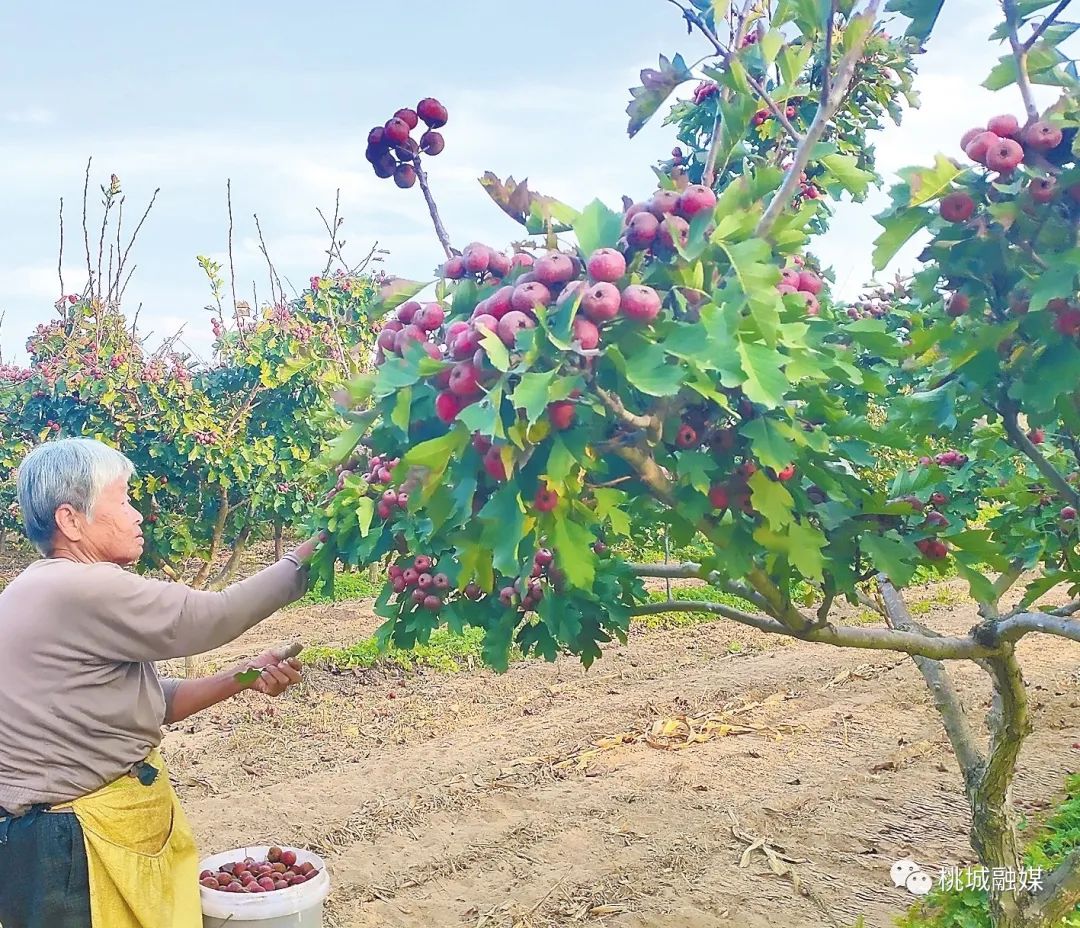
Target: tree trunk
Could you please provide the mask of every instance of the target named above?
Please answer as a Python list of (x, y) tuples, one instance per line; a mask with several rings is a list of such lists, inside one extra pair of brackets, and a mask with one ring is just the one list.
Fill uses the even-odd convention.
[(274, 529), (275, 561), (281, 560), (284, 554), (283, 527), (280, 517), (275, 520)]

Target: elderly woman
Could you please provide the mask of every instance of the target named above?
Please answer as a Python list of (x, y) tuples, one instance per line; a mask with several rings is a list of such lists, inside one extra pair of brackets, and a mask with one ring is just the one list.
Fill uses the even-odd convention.
[[(128, 483), (135, 469), (124, 455), (93, 439), (68, 439), (41, 445), (27, 456), (18, 469), (18, 494), (27, 534), (42, 555), (0, 593), (0, 924), (5, 928), (200, 928), (196, 847), (160, 756), (161, 725), (178, 721), (249, 688), (236, 682), (234, 669), (202, 680), (159, 679), (153, 662), (201, 653), (223, 645), (304, 594), (314, 538), (268, 568), (219, 592), (196, 591), (184, 585), (143, 577), (124, 569), (138, 560), (143, 548), (141, 516), (128, 499)], [(274, 696), (300, 680), (300, 664), (268, 652), (249, 664), (263, 670), (251, 689)]]

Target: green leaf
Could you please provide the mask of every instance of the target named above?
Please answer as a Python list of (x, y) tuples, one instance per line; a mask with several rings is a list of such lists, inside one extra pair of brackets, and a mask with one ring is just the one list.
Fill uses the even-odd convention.
[[(1066, 60), (1062, 53), (1040, 41), (1027, 53), (1027, 72), (1033, 78), (1053, 68)], [(1018, 75), (1016, 61), (1012, 53), (1002, 57), (981, 86), (992, 91), (999, 90), (1017, 81)]]
[(916, 167), (902, 168), (897, 172), (906, 182), (909, 192), (908, 206), (918, 206), (937, 198), (946, 191), (962, 170), (956, 163), (939, 152), (935, 157), (934, 167)]
[(687, 483), (695, 489), (704, 494), (708, 493), (712, 482), (711, 476), (717, 466), (712, 456), (703, 452), (693, 451), (695, 452), (683, 452), (678, 455), (677, 470), (679, 477), (685, 479)]
[(873, 172), (859, 168), (856, 160), (853, 156), (842, 154), (832, 154), (821, 158), (820, 161), (839, 182), (857, 199), (865, 196), (869, 188), (870, 183), (876, 179)]
[(915, 38), (921, 43), (925, 42), (929, 37), (943, 6), (944, 0), (891, 0), (885, 8), (887, 12), (896, 12), (911, 20), (905, 33), (906, 36)]
[(409, 449), (402, 458), (399, 467), (406, 470), (410, 467), (421, 467), (442, 472), (446, 467), (448, 462), (461, 454), (469, 441), (468, 433), (459, 429), (454, 429), (441, 436), (418, 444)]
[(659, 56), (659, 70), (647, 68), (640, 72), (642, 85), (630, 89), (632, 100), (625, 111), (629, 117), (628, 134), (632, 138), (657, 111), (668, 97), (680, 84), (694, 78), (681, 55), (676, 54), (672, 60), (663, 55)]
[(685, 379), (685, 372), (680, 364), (670, 364), (662, 345), (648, 344), (645, 348), (635, 351), (629, 360), (625, 361), (625, 375), (632, 385), (642, 392), (652, 396), (671, 396), (678, 393)]
[(381, 399), (403, 388), (415, 384), (420, 378), (417, 365), (406, 358), (389, 358), (379, 367), (374, 389), (374, 394)]
[(379, 298), (371, 304), (370, 312), (373, 318), (380, 318), (410, 300), (435, 281), (427, 281), (421, 282), (398, 278), (390, 278), (380, 291)]
[(363, 496), (356, 501), (356, 517), (361, 537), (366, 538), (369, 533), (375, 510), (375, 505), (373, 500), (369, 497)]
[(782, 356), (775, 350), (759, 344), (739, 341), (738, 348), (742, 371), (746, 379), (742, 385), (743, 390), (751, 401), (773, 408), (779, 406), (790, 384), (784, 374), (780, 363)]
[(919, 231), (928, 225), (933, 218), (933, 214), (928, 208), (908, 209), (885, 216), (876, 217), (883, 230), (874, 243), (875, 247), (872, 256), (874, 271), (880, 271), (886, 267), (904, 245)]
[(600, 247), (615, 247), (618, 243), (622, 229), (622, 215), (613, 211), (597, 198), (582, 210), (574, 225), (574, 230), (581, 250), (587, 257)]
[(397, 392), (393, 411), (391, 415), (391, 422), (395, 425), (403, 432), (407, 434), (409, 429), (412, 395), (412, 391), (411, 387), (406, 387)]
[(595, 539), (591, 530), (568, 517), (560, 510), (555, 510), (554, 514), (551, 542), (556, 553), (558, 566), (565, 574), (568, 581), (574, 586), (581, 589), (591, 589), (594, 580), (596, 556), (591, 547)]
[(828, 542), (824, 534), (807, 521), (802, 522), (794, 522), (789, 526), (788, 533), (790, 544), (788, 555), (790, 562), (808, 579), (821, 582), (823, 574), (823, 557), (822, 552)]
[(492, 558), (488, 549), (479, 544), (469, 541), (458, 548), (458, 558), (461, 566), (459, 586), (463, 588), (470, 580), (475, 579), (479, 586), (486, 592), (492, 591), (494, 584), (494, 578)]
[(769, 479), (762, 470), (757, 470), (748, 481), (751, 492), (751, 504), (766, 520), (774, 530), (779, 530), (793, 522), (794, 500), (783, 484)]
[(794, 460), (797, 450), (793, 442), (785, 438), (773, 420), (763, 417), (752, 420), (740, 429), (741, 434), (750, 439), (754, 457), (763, 464), (778, 471), (784, 468)]
[(608, 520), (612, 526), (612, 531), (619, 535), (628, 536), (631, 530), (631, 525), (629, 517), (621, 507), (626, 503), (628, 497), (625, 492), (614, 488), (596, 488), (593, 493), (596, 504), (595, 512), (600, 521)]
[(556, 370), (542, 373), (530, 372), (521, 375), (520, 382), (511, 395), (511, 400), (515, 408), (525, 410), (527, 420), (530, 425), (535, 423), (545, 411), (547, 407), (552, 383), (556, 375)]
[(496, 334), (487, 329), (483, 329), (482, 334), (479, 339), (480, 344), (485, 350), (494, 367), (501, 372), (509, 371), (510, 365), (509, 353), (506, 346)]
[(758, 44), (763, 58), (767, 66), (771, 66), (775, 60), (778, 53), (784, 42), (784, 36), (782, 31), (777, 28), (772, 28), (765, 33), (760, 40)]
[(559, 484), (563, 483), (573, 470), (576, 464), (576, 459), (561, 438), (557, 436), (553, 440), (547, 463), (546, 474), (551, 481)]
[(912, 551), (906, 543), (892, 536), (865, 534), (860, 539), (861, 548), (869, 558), (874, 569), (885, 574), (897, 587), (904, 587), (909, 583), (916, 569), (916, 565), (911, 561)]
[(514, 576), (518, 569), (518, 549), (524, 531), (525, 515), (515, 483), (508, 483), (494, 493), (478, 514), (484, 525), (482, 540), (494, 551), (493, 565), (495, 570), (505, 575)]
[(261, 673), (260, 669), (250, 668), (243, 671), (238, 672), (233, 675), (234, 680), (238, 683), (245, 686), (249, 686), (255, 683), (261, 677)]

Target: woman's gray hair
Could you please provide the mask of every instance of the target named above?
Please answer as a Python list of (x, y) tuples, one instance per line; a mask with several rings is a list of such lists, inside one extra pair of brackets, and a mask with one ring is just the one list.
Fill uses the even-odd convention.
[(42, 555), (51, 556), (56, 530), (55, 512), (66, 503), (92, 520), (94, 507), (105, 487), (118, 479), (129, 480), (135, 473), (135, 467), (125, 455), (98, 440), (82, 438), (68, 438), (44, 443), (30, 452), (17, 467), (17, 494), (28, 537)]

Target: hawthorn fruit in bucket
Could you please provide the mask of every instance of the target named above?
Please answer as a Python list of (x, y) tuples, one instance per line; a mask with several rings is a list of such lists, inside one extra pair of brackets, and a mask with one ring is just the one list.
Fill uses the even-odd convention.
[(205, 870), (200, 873), (200, 885), (208, 889), (224, 892), (253, 894), (286, 890), (314, 879), (321, 871), (310, 863), (298, 863), (295, 851), (275, 847), (269, 849), (266, 859), (260, 860), (249, 857), (236, 861), (223, 864), (215, 871)]

